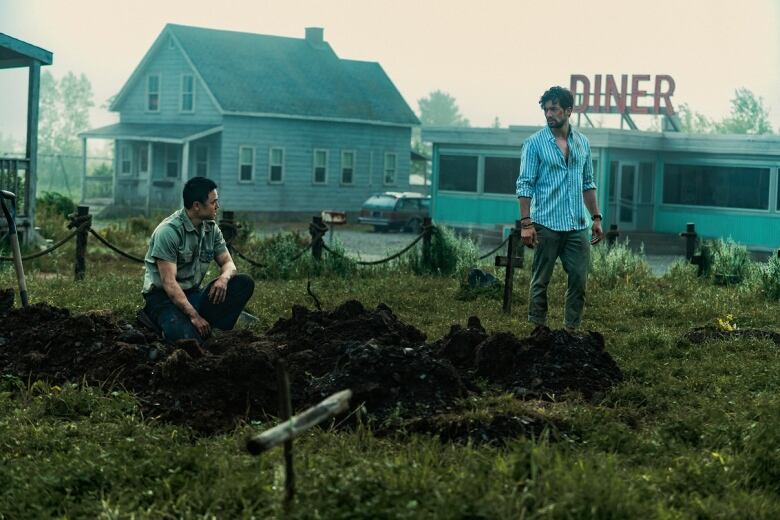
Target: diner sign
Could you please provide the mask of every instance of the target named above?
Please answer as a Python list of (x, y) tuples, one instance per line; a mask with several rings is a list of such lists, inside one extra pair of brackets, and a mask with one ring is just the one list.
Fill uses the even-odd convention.
[[(594, 75), (593, 82), (586, 75), (574, 74), (570, 76), (570, 89), (575, 99), (573, 113), (610, 113), (675, 115), (671, 98), (675, 89), (675, 80), (669, 75), (657, 75), (653, 78), (650, 74), (636, 74), (631, 76), (624, 74), (619, 77), (619, 85), (615, 75), (609, 74), (604, 78), (601, 74)], [(652, 97), (652, 104), (648, 103), (640, 105), (640, 99), (644, 100)], [(648, 92), (649, 87), (654, 90)]]

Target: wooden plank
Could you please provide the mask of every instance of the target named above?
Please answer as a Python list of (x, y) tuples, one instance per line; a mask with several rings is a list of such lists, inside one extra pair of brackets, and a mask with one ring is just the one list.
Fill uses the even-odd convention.
[(352, 396), (352, 390), (343, 390), (327, 398), (318, 404), (293, 417), (288, 420), (247, 440), (247, 450), (254, 455), (258, 455), (284, 442), (294, 438), (312, 427), (334, 416), (347, 410)]
[[(495, 259), (495, 267), (506, 267), (508, 264), (508, 257), (504, 256), (496, 256)], [(522, 268), (523, 260), (525, 259), (521, 256), (514, 256), (512, 266), (514, 268)]]

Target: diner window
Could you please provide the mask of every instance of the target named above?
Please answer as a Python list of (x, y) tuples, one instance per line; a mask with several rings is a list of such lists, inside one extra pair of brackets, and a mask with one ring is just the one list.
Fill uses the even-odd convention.
[(439, 161), (439, 190), (448, 191), (477, 192), (478, 160), (477, 156), (445, 155), (441, 155)]
[(486, 193), (505, 194), (510, 194), (514, 195), (516, 192), (516, 182), (519, 174), (520, 158), (489, 157), (485, 157), (484, 174), (484, 187), (483, 191)]
[(663, 203), (684, 205), (766, 210), (769, 206), (769, 169), (723, 166), (666, 164), (664, 168), (663, 189)]

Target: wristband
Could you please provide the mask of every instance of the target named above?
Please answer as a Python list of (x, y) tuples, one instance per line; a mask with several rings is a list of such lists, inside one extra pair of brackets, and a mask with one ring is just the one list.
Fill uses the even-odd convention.
[(520, 222), (523, 222), (525, 220), (531, 220), (531, 218), (529, 215), (528, 217), (524, 217), (520, 219)]
[(603, 218), (602, 214), (598, 213), (592, 215), (592, 220), (597, 220), (602, 221), (603, 219)]

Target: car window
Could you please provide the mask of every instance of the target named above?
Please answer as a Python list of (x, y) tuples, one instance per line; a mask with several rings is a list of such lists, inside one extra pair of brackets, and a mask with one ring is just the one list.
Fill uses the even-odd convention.
[(383, 195), (376, 195), (371, 197), (363, 203), (363, 207), (370, 209), (381, 209), (392, 210), (395, 206), (397, 199), (394, 197)]
[(400, 207), (407, 210), (416, 210), (419, 208), (418, 201), (417, 199), (402, 199), (402, 204)]

